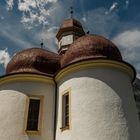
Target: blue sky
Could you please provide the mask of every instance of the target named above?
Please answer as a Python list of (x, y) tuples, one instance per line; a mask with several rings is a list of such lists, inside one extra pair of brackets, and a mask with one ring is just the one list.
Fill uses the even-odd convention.
[(96, 34), (101, 35), (113, 41), (117, 45), (121, 52), (124, 60), (130, 63), (136, 68), (137, 72), (137, 76), (140, 77), (140, 0), (2, 0), (0, 3), (0, 75), (3, 75), (5, 72), (5, 68), (10, 59), (18, 52), (24, 49), (35, 47), (40, 47), (40, 43), (43, 38), (46, 49), (52, 51), (57, 52), (57, 41), (55, 37), (59, 27), (65, 18), (70, 18), (69, 10), (72, 5), (74, 9), (74, 18), (78, 19), (83, 25), (85, 32), (89, 30), (91, 34)]

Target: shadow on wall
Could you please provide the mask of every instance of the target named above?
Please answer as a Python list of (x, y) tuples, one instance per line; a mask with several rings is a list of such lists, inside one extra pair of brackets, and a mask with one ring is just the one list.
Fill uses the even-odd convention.
[(136, 78), (136, 80), (135, 80), (133, 85), (134, 95), (135, 99), (138, 112), (139, 118), (139, 122), (140, 120), (140, 79)]

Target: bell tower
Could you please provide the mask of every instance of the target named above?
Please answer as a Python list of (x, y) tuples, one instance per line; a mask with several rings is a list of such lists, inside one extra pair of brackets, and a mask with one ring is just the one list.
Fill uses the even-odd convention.
[(83, 29), (82, 24), (80, 22), (73, 18), (72, 13), (73, 15), (73, 11), (71, 11), (71, 18), (64, 20), (64, 21), (60, 27), (58, 33), (57, 32), (56, 37), (58, 41), (58, 52), (60, 55), (65, 53), (68, 48), (70, 45), (71, 43), (72, 45), (73, 41), (82, 36), (86, 34), (85, 33)]

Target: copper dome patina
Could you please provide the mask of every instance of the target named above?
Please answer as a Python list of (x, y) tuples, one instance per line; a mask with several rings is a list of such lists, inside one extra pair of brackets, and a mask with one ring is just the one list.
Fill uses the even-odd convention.
[(79, 38), (71, 45), (67, 51), (63, 56), (61, 60), (61, 66), (63, 67), (72, 63), (83, 60), (92, 59), (102, 58), (103, 59), (107, 59), (119, 61), (122, 61), (122, 57), (120, 52), (118, 48), (109, 40), (103, 37), (95, 35), (86, 35)]
[(6, 72), (7, 74), (14, 73), (23, 73), (21, 72), (36, 73), (42, 74), (53, 75), (60, 67), (60, 57), (59, 55), (40, 48), (32, 48), (25, 50), (18, 53), (14, 56), (8, 64), (7, 67)]

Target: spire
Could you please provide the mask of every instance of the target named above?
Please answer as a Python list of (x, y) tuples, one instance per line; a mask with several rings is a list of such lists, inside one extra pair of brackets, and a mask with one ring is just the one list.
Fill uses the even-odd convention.
[(73, 7), (71, 5), (70, 10), (70, 14), (72, 19), (73, 18), (74, 10), (73, 12)]
[(43, 40), (43, 38), (40, 44), (40, 45), (43, 50), (44, 45)]
[(85, 33), (90, 34), (90, 31), (89, 30)]
[(56, 35), (56, 37), (58, 40), (58, 52), (61, 56), (62, 53), (62, 55), (66, 52), (68, 48), (74, 41), (75, 40), (80, 37), (84, 35), (85, 35), (85, 33), (83, 29), (82, 24), (77, 20), (73, 18), (73, 13), (74, 13), (72, 5), (70, 8), (70, 12), (71, 16), (69, 19), (65, 19), (61, 25)]

